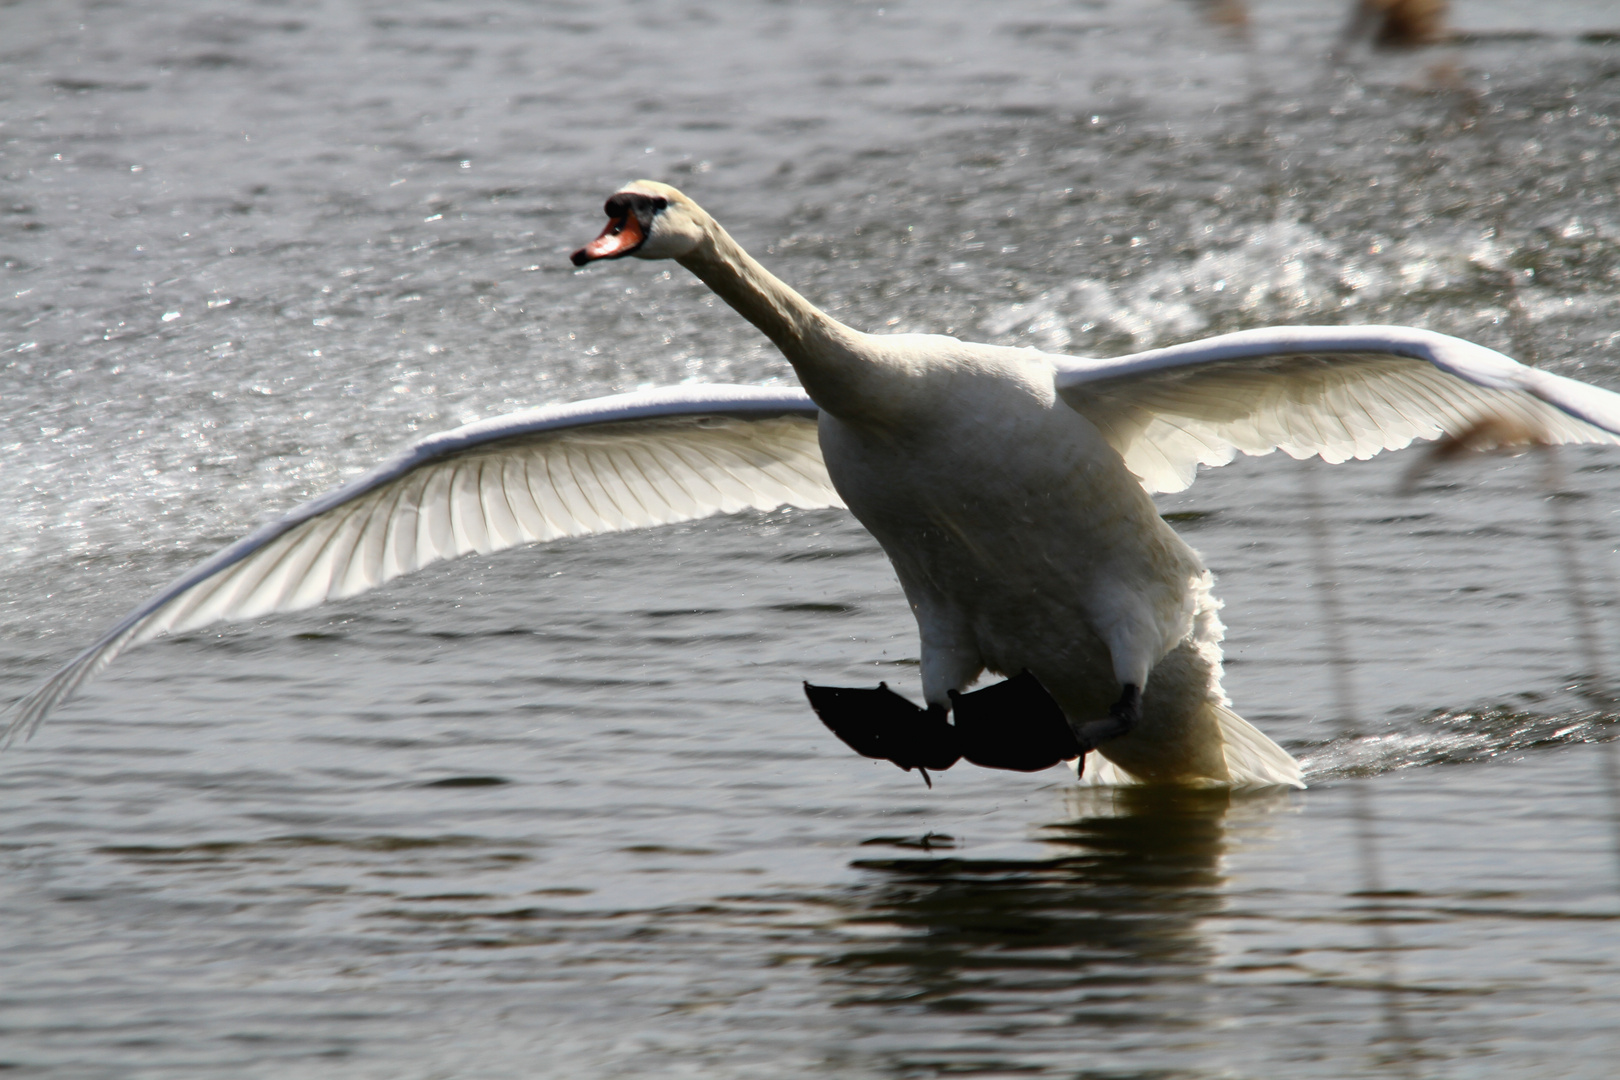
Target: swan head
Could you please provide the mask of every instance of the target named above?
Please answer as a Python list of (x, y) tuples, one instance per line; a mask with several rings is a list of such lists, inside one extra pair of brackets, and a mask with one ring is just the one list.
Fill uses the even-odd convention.
[(582, 266), (594, 260), (619, 258), (630, 255), (646, 259), (679, 259), (691, 253), (708, 238), (707, 215), (693, 202), (672, 186), (648, 180), (640, 180), (618, 191), (607, 200), (604, 209), (610, 220), (600, 236), (570, 256), (574, 266)]

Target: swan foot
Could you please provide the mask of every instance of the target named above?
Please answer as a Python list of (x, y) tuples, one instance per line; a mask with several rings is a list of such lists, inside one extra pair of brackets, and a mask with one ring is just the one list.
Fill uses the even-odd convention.
[(945, 771), (961, 758), (957, 731), (945, 721), (946, 711), (941, 707), (920, 708), (882, 683), (875, 689), (813, 686), (807, 682), (803, 686), (813, 708), (826, 727), (855, 752), (866, 757), (890, 761), (904, 770), (918, 769), (928, 786), (932, 786), (928, 770)]
[(1125, 684), (1120, 699), (1110, 708), (1108, 717), (1082, 725), (1076, 734), (1078, 743), (1088, 752), (1097, 748), (1101, 743), (1128, 733), (1142, 717), (1142, 701), (1141, 688), (1134, 684)]
[(1045, 769), (1084, 755), (1063, 712), (1035, 676), (1026, 670), (1017, 676), (970, 693), (949, 692), (962, 756), (972, 763), (988, 768), (1032, 772)]

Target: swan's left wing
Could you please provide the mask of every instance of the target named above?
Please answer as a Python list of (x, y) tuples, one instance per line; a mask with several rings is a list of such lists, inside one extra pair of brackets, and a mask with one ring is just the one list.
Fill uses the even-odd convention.
[(163, 633), (179, 633), (216, 622), (297, 610), (364, 591), (441, 559), (560, 537), (645, 527), (753, 508), (842, 506), (819, 453), (816, 405), (799, 389), (734, 386), (693, 386), (641, 392), (521, 412), (429, 436), (371, 472), (273, 521), (203, 562), (137, 608), (15, 706), (0, 743), (27, 732), (128, 647)]
[(1549, 443), (1593, 442), (1620, 443), (1620, 395), (1578, 381), (1528, 367), (1490, 349), (1442, 334), (1397, 325), (1352, 327), (1282, 327), (1245, 331), (1106, 360), (1052, 357), (1061, 398), (1096, 425), (1149, 492), (1177, 492), (1192, 483), (1198, 465), (1225, 465), (1239, 452), (1257, 456), (1280, 448), (1297, 459), (1318, 455), (1333, 463), (1404, 447), (1414, 440), (1464, 434), (1491, 420), (1501, 432), (1517, 431), (1523, 439)]

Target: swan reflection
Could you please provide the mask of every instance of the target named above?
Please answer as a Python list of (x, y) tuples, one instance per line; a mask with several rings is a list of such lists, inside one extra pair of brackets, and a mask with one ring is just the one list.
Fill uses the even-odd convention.
[(1043, 859), (979, 858), (947, 852), (860, 859), (854, 864), (872, 876), (855, 894), (845, 926), (852, 943), (826, 960), (838, 1004), (849, 1010), (856, 1045), (877, 1053), (895, 1068), (1002, 1069), (1096, 1068), (1111, 1051), (1130, 1051), (1135, 1068), (1156, 1057), (1155, 1069), (1206, 1066), (1211, 1029), (1228, 1019), (1210, 977), (1220, 950), (1205, 922), (1223, 912), (1227, 882), (1222, 865), (1230, 823), (1290, 807), (1287, 794), (1139, 787), (1073, 790), (1068, 797), (1072, 818), (1040, 829), (1051, 854)]

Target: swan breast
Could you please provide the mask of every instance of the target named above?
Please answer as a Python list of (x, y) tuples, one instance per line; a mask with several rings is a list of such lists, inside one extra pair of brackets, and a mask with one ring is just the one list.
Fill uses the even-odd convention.
[[(1191, 585), (1204, 573), (1200, 559), (1162, 520), (1138, 481), (1092, 423), (1058, 400), (1040, 353), (986, 347), (977, 355), (955, 342), (942, 362), (894, 375), (905, 407), (883, 424), (850, 421), (824, 411), (818, 432), (828, 472), (846, 503), (886, 550), (914, 608), (956, 611), (992, 669), (1074, 661), (1068, 650), (1081, 638), (1145, 652), (1149, 666), (1173, 647), (1191, 626)], [(1091, 633), (1075, 634), (1077, 621)], [(1110, 667), (1108, 656), (1092, 659)]]

